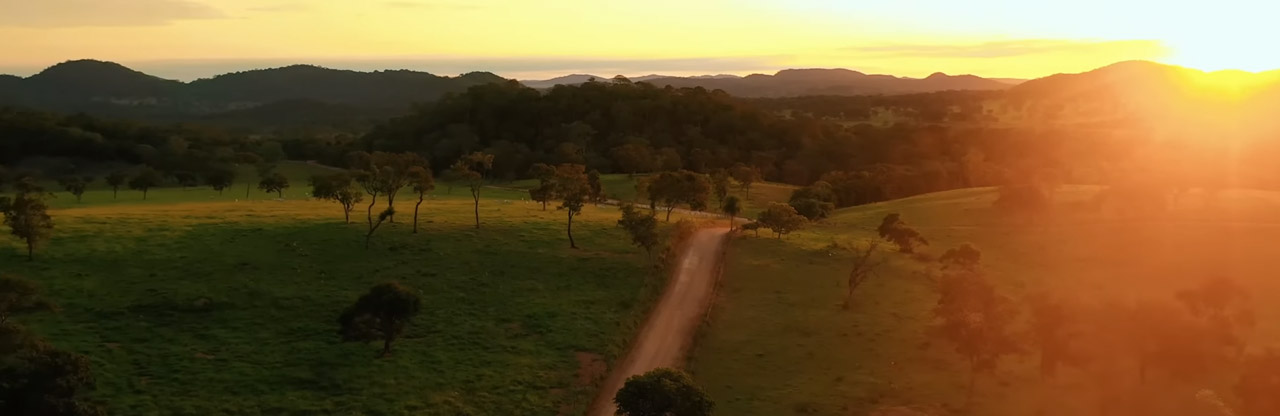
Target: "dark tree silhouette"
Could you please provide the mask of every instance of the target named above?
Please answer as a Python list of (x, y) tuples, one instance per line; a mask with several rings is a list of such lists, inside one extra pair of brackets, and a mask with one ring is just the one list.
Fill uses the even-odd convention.
[(547, 203), (554, 198), (554, 181), (556, 173), (556, 169), (546, 164), (540, 163), (536, 163), (529, 170), (528, 175), (533, 178), (538, 180), (538, 186), (529, 190), (530, 196), (533, 201), (541, 203), (544, 212), (547, 207)]
[(319, 199), (337, 202), (342, 206), (344, 214), (344, 220), (348, 225), (350, 221), (350, 214), (356, 204), (363, 200), (363, 192), (353, 188), (353, 181), (349, 173), (337, 173), (329, 175), (321, 175), (313, 176), (311, 180), (312, 190), (312, 196)]
[(58, 180), (60, 186), (65, 190), (75, 196), (77, 202), (81, 202), (83, 194), (84, 194), (89, 184), (93, 182), (94, 178), (91, 176), (68, 176)]
[(555, 193), (561, 198), (562, 202), (558, 209), (563, 209), (567, 214), (567, 226), (566, 230), (571, 248), (577, 249), (572, 232), (573, 218), (581, 212), (592, 191), (583, 165), (571, 164), (563, 164), (557, 167), (554, 180), (555, 186)]
[(740, 199), (735, 196), (727, 196), (722, 200), (721, 207), (722, 211), (729, 216), (730, 231), (734, 230), (735, 226), (735, 220), (738, 215), (741, 214), (742, 210)]
[(944, 270), (955, 268), (966, 270), (975, 270), (980, 267), (982, 254), (976, 247), (969, 243), (964, 243), (958, 247), (949, 249), (938, 259)]
[(47, 194), (37, 187), (33, 185), (26, 187), (20, 185), (19, 192), (12, 198), (0, 197), (0, 210), (4, 217), (4, 224), (10, 228), (10, 233), (25, 242), (27, 249), (27, 256), (29, 261), (34, 260), (34, 250), (50, 238), (54, 225), (48, 212), (48, 207), (45, 198)]
[(757, 219), (760, 227), (768, 228), (774, 232), (780, 240), (784, 234), (785, 235), (800, 229), (804, 226), (807, 221), (804, 216), (799, 215), (794, 208), (787, 204), (782, 203), (772, 202), (766, 210), (760, 213)]
[(903, 221), (898, 213), (891, 213), (884, 218), (877, 230), (880, 237), (893, 243), (899, 247), (899, 251), (903, 253), (913, 253), (916, 244), (928, 245), (928, 241), (917, 231), (909, 226)]
[(282, 199), (284, 190), (290, 187), (290, 185), (287, 177), (278, 172), (270, 172), (261, 178), (258, 185), (258, 189), (270, 193), (277, 193), (278, 197)]
[(419, 313), (422, 303), (418, 291), (395, 282), (389, 282), (375, 286), (341, 314), (338, 320), (340, 326), (339, 333), (343, 341), (369, 342), (381, 340), (384, 345), (378, 357), (386, 357), (391, 351), (392, 343), (401, 336), (413, 317)]
[(877, 269), (884, 263), (884, 259), (878, 260), (873, 260), (872, 257), (878, 249), (878, 242), (870, 242), (863, 250), (855, 250), (851, 269), (847, 279), (847, 294), (842, 308), (848, 309), (851, 305), (852, 297), (856, 289), (876, 274)]
[(431, 171), (424, 166), (415, 166), (410, 169), (410, 183), (414, 192), (418, 195), (418, 199), (414, 206), (413, 227), (413, 233), (418, 233), (418, 222), (420, 206), (423, 204), (427, 194), (435, 189), (435, 182), (433, 177)]
[(968, 396), (971, 401), (977, 373), (994, 371), (1003, 357), (1019, 352), (1020, 347), (1010, 333), (1011, 324), (1016, 320), (1017, 310), (1009, 299), (999, 294), (991, 283), (981, 274), (973, 272), (944, 275), (939, 282), (940, 297), (932, 312), (938, 322), (932, 329), (935, 334), (951, 344), (957, 353), (965, 357), (969, 368)]
[(9, 323), (9, 318), (16, 315), (39, 311), (49, 311), (55, 309), (54, 305), (43, 297), (40, 290), (34, 283), (16, 276), (0, 274), (0, 326)]
[(459, 181), (467, 184), (473, 198), (474, 205), (473, 207), (475, 219), (475, 228), (480, 229), (480, 222), (478, 210), (481, 192), (485, 182), (485, 174), (493, 167), (494, 155), (478, 152), (473, 152), (460, 160), (453, 165), (452, 170), (454, 175)]
[(710, 416), (715, 408), (714, 401), (683, 372), (668, 368), (658, 368), (647, 373), (629, 378), (615, 396), (614, 401), (617, 407), (617, 414), (621, 416)]
[(644, 249), (647, 255), (652, 255), (652, 251), (659, 243), (659, 238), (657, 230), (657, 223), (656, 219), (652, 213), (646, 214), (642, 214), (632, 203), (624, 203), (619, 207), (622, 213), (621, 218), (618, 223), (631, 237), (633, 244)]
[(130, 179), (128, 184), (131, 189), (143, 192), (143, 199), (146, 200), (149, 189), (158, 186), (162, 183), (162, 175), (156, 170), (148, 166), (143, 166), (135, 175), (132, 179)]
[(219, 166), (209, 170), (204, 177), (205, 184), (209, 186), (214, 190), (218, 191), (220, 195), (233, 184), (236, 177), (236, 171), (229, 166)]
[(118, 198), (118, 191), (121, 186), (126, 184), (129, 178), (127, 173), (123, 171), (113, 171), (105, 176), (105, 182), (113, 189), (113, 199)]

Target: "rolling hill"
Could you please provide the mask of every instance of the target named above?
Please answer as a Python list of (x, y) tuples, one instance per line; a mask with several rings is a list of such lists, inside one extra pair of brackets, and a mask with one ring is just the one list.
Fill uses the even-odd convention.
[(749, 97), (780, 97), (814, 95), (852, 95), (901, 94), (953, 90), (1002, 90), (1010, 87), (1009, 83), (967, 75), (952, 76), (938, 72), (922, 79), (897, 77), (889, 75), (868, 74), (846, 69), (787, 69), (773, 75), (755, 74), (740, 78), (687, 78), (673, 77), (652, 79), (647, 81), (659, 86), (688, 87), (703, 87), (709, 89), (721, 89), (734, 96)]

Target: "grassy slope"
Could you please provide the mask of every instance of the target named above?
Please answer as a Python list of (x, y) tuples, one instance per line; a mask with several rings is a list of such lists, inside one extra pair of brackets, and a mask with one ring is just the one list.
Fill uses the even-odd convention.
[[(967, 368), (948, 346), (925, 335), (936, 295), (921, 269), (937, 267), (897, 253), (886, 253), (890, 261), (878, 276), (858, 290), (852, 311), (841, 310), (848, 254), (827, 248), (833, 242), (855, 242), (874, 238), (874, 228), (887, 212), (899, 212), (934, 244), (925, 250), (935, 255), (964, 242), (972, 242), (983, 251), (985, 268), (1006, 293), (1016, 298), (1031, 291), (1047, 290), (1081, 299), (1167, 297), (1173, 292), (1213, 276), (1231, 276), (1252, 290), (1259, 323), (1253, 344), (1280, 344), (1280, 282), (1273, 273), (1280, 265), (1273, 246), (1280, 234), (1280, 195), (1257, 192), (1230, 192), (1211, 205), (1194, 195), (1167, 217), (1126, 222), (1107, 215), (1087, 214), (1079, 204), (1097, 190), (1075, 187), (1059, 192), (1060, 205), (1050, 221), (1033, 226), (1011, 223), (989, 209), (995, 195), (990, 189), (958, 190), (843, 210), (826, 222), (783, 239), (740, 237), (733, 242), (718, 305), (694, 355), (692, 370), (719, 403), (721, 413), (736, 415), (862, 415), (881, 405), (920, 405), (948, 408), (955, 414), (963, 403)], [(982, 377), (972, 415), (1090, 415), (1089, 399), (1080, 400), (1085, 380), (1070, 374), (1059, 382), (1041, 385), (1031, 356), (1005, 361), (995, 378)], [(1183, 406), (1193, 392), (1180, 392), (1179, 400), (1167, 399), (1169, 406)], [(1225, 390), (1221, 384), (1205, 386)]]
[[(423, 204), (423, 233), (409, 234), (413, 197), (402, 192), (398, 202), (399, 222), (380, 229), (369, 252), (362, 249), (363, 207), (353, 217), (358, 222), (343, 226), (338, 204), (295, 199), (306, 189), (299, 168), (284, 202), (254, 190), (252, 202), (206, 190), (154, 189), (149, 203), (111, 201), (110, 190), (93, 190), (80, 205), (62, 192), (52, 211), (58, 229), (36, 263), (21, 261), (18, 241), (0, 238), (0, 269), (35, 279), (62, 305), (62, 313), (27, 317), (23, 320), (60, 346), (92, 357), (101, 396), (114, 414), (143, 415), (355, 414), (366, 415), (554, 414), (584, 408), (594, 390), (580, 379), (579, 353), (599, 354), (609, 361), (620, 355), (661, 284), (640, 251), (630, 246), (615, 226), (616, 208), (589, 206), (573, 227), (582, 250), (568, 250), (562, 212), (541, 210), (518, 200), (519, 193), (487, 189), (480, 208), (484, 229), (472, 230), (471, 198), (462, 187)], [(423, 291), (425, 309), (388, 359), (375, 360), (376, 346), (338, 343), (335, 320), (340, 311), (375, 283), (397, 279)], [(140, 199), (136, 192), (122, 193), (120, 198)]]

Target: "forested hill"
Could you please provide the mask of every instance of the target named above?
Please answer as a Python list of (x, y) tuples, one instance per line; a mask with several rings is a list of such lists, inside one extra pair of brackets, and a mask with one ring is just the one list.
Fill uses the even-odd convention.
[(785, 97), (823, 95), (850, 96), (861, 95), (886, 95), (958, 90), (972, 90), (985, 91), (1002, 90), (1012, 87), (1010, 83), (968, 75), (951, 75), (936, 73), (921, 79), (862, 73), (846, 69), (792, 69), (777, 72), (773, 75), (755, 74), (740, 78), (728, 77), (713, 78), (701, 77), (670, 77), (649, 79), (645, 81), (659, 86), (688, 87), (700, 87), (723, 90), (734, 96), (745, 97)]
[(407, 70), (368, 72), (337, 70), (305, 65), (231, 73), (187, 83), (163, 79), (136, 71), (115, 63), (89, 60), (80, 60), (58, 64), (28, 78), (0, 76), (0, 105), (16, 105), (62, 112), (85, 112), (93, 114), (155, 120), (188, 121), (203, 116), (230, 111), (244, 111), (280, 101), (317, 103), (361, 107), (367, 111), (391, 115), (402, 112), (413, 103), (431, 101), (447, 93), (465, 91), (469, 86), (506, 81), (495, 75), (481, 71), (451, 78)]

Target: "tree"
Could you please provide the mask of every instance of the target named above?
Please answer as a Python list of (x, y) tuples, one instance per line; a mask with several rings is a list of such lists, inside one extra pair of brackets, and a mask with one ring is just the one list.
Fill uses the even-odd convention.
[(903, 221), (898, 213), (889, 213), (882, 221), (877, 230), (880, 237), (897, 245), (901, 253), (913, 253), (916, 244), (928, 245), (928, 241), (917, 231), (909, 226)]
[(0, 414), (11, 415), (86, 416), (102, 416), (107, 413), (97, 404), (84, 395), (96, 387), (89, 359), (81, 355), (56, 349), (42, 342), (37, 342), (6, 357), (0, 357), (0, 380), (7, 380), (0, 384)]
[[(1040, 355), (1039, 369), (1042, 377), (1051, 378), (1057, 374), (1057, 369), (1063, 364), (1081, 364), (1081, 354), (1073, 347), (1073, 340), (1078, 339), (1079, 310), (1073, 305), (1046, 294), (1041, 293), (1028, 297), (1028, 304), (1030, 316), (1032, 346), (1036, 347)], [(972, 267), (965, 270), (974, 270)]]
[(545, 212), (548, 203), (554, 196), (554, 181), (557, 172), (555, 168), (543, 163), (536, 163), (530, 169), (528, 173), (530, 177), (537, 179), (539, 183), (537, 187), (529, 190), (531, 200), (541, 203), (543, 209)]
[[(234, 158), (237, 164), (251, 166), (255, 166), (259, 178), (263, 177), (269, 171), (274, 168), (274, 165), (265, 162), (263, 158), (257, 154), (252, 152), (240, 152), (235, 154)], [(252, 185), (252, 181), (246, 180), (246, 186), (245, 199), (249, 198)]]
[(313, 176), (311, 180), (312, 190), (312, 196), (319, 199), (338, 202), (343, 208), (345, 223), (350, 224), (350, 213), (356, 204), (363, 200), (363, 193), (353, 187), (353, 181), (350, 174), (344, 172), (327, 175), (321, 175)]
[(759, 214), (757, 221), (761, 227), (768, 228), (776, 233), (779, 239), (784, 235), (800, 229), (807, 221), (804, 217), (798, 214), (794, 208), (787, 204), (772, 202), (767, 209)]
[(847, 279), (847, 285), (848, 291), (843, 306), (846, 310), (850, 307), (852, 297), (856, 289), (876, 274), (876, 270), (884, 263), (884, 260), (873, 261), (872, 257), (878, 248), (878, 242), (871, 242), (862, 250), (854, 251), (853, 265)]
[(484, 185), (485, 173), (492, 168), (494, 155), (478, 152), (474, 152), (459, 160), (453, 167), (454, 175), (462, 182), (467, 184), (473, 197), (475, 222), (475, 228), (480, 229), (480, 223), (478, 211), (478, 207), (480, 199), (480, 192)]
[(653, 154), (652, 148), (648, 145), (636, 143), (627, 143), (611, 149), (611, 154), (615, 162), (619, 169), (634, 177), (636, 173), (643, 172), (648, 172), (654, 170), (657, 164), (657, 160)]
[(745, 193), (744, 197), (749, 200), (750, 190), (753, 183), (761, 180), (761, 172), (759, 168), (750, 166), (740, 163), (733, 166), (729, 173), (739, 185), (741, 190)]
[(20, 188), (20, 192), (12, 198), (0, 198), (0, 210), (4, 217), (4, 224), (10, 228), (10, 233), (26, 242), (28, 260), (34, 260), (34, 250), (50, 238), (54, 225), (52, 220), (47, 211), (48, 207), (44, 199), (46, 194), (36, 186), (35, 189)]
[(418, 220), (420, 207), (424, 201), (426, 194), (435, 189), (435, 183), (431, 171), (424, 166), (415, 166), (410, 168), (409, 175), (412, 178), (410, 183), (414, 192), (418, 195), (418, 199), (415, 205), (413, 220), (413, 233), (418, 233)]
[(939, 262), (942, 263), (942, 269), (956, 268), (964, 270), (975, 270), (980, 266), (982, 253), (970, 243), (964, 243), (958, 247), (949, 249), (939, 258)]
[(131, 189), (141, 191), (146, 201), (149, 189), (158, 186), (162, 183), (162, 177), (160, 173), (153, 168), (145, 166), (138, 171), (132, 179), (130, 179), (128, 185)]
[(630, 377), (615, 396), (614, 401), (617, 407), (617, 414), (623, 416), (710, 416), (715, 408), (714, 401), (683, 372), (668, 368), (658, 368), (644, 374)]
[(646, 254), (651, 256), (653, 249), (658, 245), (659, 241), (656, 218), (652, 213), (646, 214), (642, 214), (632, 203), (623, 203), (620, 207), (622, 214), (621, 218), (617, 224), (626, 230), (631, 237), (633, 244), (642, 248), (646, 251)]
[(199, 178), (195, 173), (186, 171), (180, 171), (178, 172), (174, 172), (173, 176), (177, 181), (182, 188), (187, 188), (199, 185)]
[(235, 170), (228, 166), (220, 166), (212, 169), (204, 175), (205, 184), (218, 191), (221, 196), (224, 190), (228, 188), (232, 185), (236, 175)]
[(1262, 353), (1252, 355), (1245, 359), (1242, 372), (1234, 388), (1236, 395), (1240, 400), (1241, 404), (1240, 409), (1240, 416), (1267, 416), (1280, 414), (1280, 388), (1280, 351), (1270, 349)]
[(572, 222), (574, 217), (581, 212), (590, 194), (591, 190), (585, 170), (585, 166), (576, 164), (563, 164), (556, 168), (555, 184), (556, 194), (563, 201), (558, 208), (567, 211), (567, 235), (569, 239), (571, 248), (577, 249), (572, 233)]
[(112, 172), (105, 176), (105, 182), (113, 189), (113, 199), (117, 198), (120, 186), (124, 185), (128, 179), (128, 176), (126, 172), (117, 170)]
[(835, 209), (836, 195), (829, 183), (822, 181), (817, 181), (811, 185), (794, 191), (790, 197), (789, 204), (801, 214), (811, 221), (815, 221), (826, 218)]
[(378, 357), (386, 357), (391, 351), (392, 343), (403, 334), (405, 328), (420, 311), (422, 302), (418, 291), (395, 282), (389, 282), (374, 286), (369, 292), (362, 296), (342, 313), (338, 319), (340, 327), (339, 334), (344, 342), (362, 342), (383, 341), (383, 348)]
[(741, 213), (742, 209), (740, 201), (736, 196), (729, 196), (723, 199), (721, 206), (722, 211), (729, 216), (730, 229), (733, 230), (735, 226), (735, 218)]
[(725, 204), (725, 200), (728, 195), (731, 177), (727, 170), (723, 169), (716, 169), (710, 176), (713, 189), (718, 204), (722, 206)]
[(15, 276), (0, 274), (0, 326), (9, 323), (8, 319), (15, 315), (38, 311), (48, 311), (54, 309), (54, 305), (41, 296), (39, 288), (32, 282)]
[(278, 172), (270, 172), (261, 178), (258, 185), (258, 189), (269, 193), (273, 192), (277, 193), (278, 198), (283, 198), (283, 190), (284, 190), (290, 187), (287, 177)]
[(416, 153), (407, 152), (403, 153), (374, 152), (369, 161), (375, 166), (381, 193), (386, 196), (388, 208), (393, 215), (389, 218), (389, 222), (394, 222), (394, 200), (400, 190), (407, 186), (413, 180), (411, 171), (416, 167), (427, 168), (427, 161)]
[(606, 200), (601, 179), (601, 175), (599, 171), (594, 168), (587, 173), (587, 179), (589, 191), (588, 196), (588, 200), (593, 203), (598, 204), (604, 202)]
[(77, 198), (76, 199), (77, 202), (81, 202), (82, 196), (86, 190), (87, 186), (95, 179), (91, 176), (68, 176), (58, 180), (60, 186)]
[(1009, 299), (997, 293), (993, 285), (976, 271), (944, 275), (939, 282), (940, 297), (933, 311), (937, 323), (931, 329), (934, 334), (952, 344), (956, 352), (965, 357), (969, 367), (968, 396), (971, 400), (977, 374), (983, 372), (991, 372), (996, 369), (1001, 358), (1019, 351), (1019, 347), (1009, 330), (1016, 317), (1017, 310)]
[(670, 214), (678, 205), (687, 204), (691, 210), (698, 211), (706, 208), (711, 186), (705, 175), (689, 171), (682, 170), (674, 172), (662, 172), (648, 181), (647, 192), (650, 199), (662, 202), (666, 208), (666, 221), (670, 221)]

